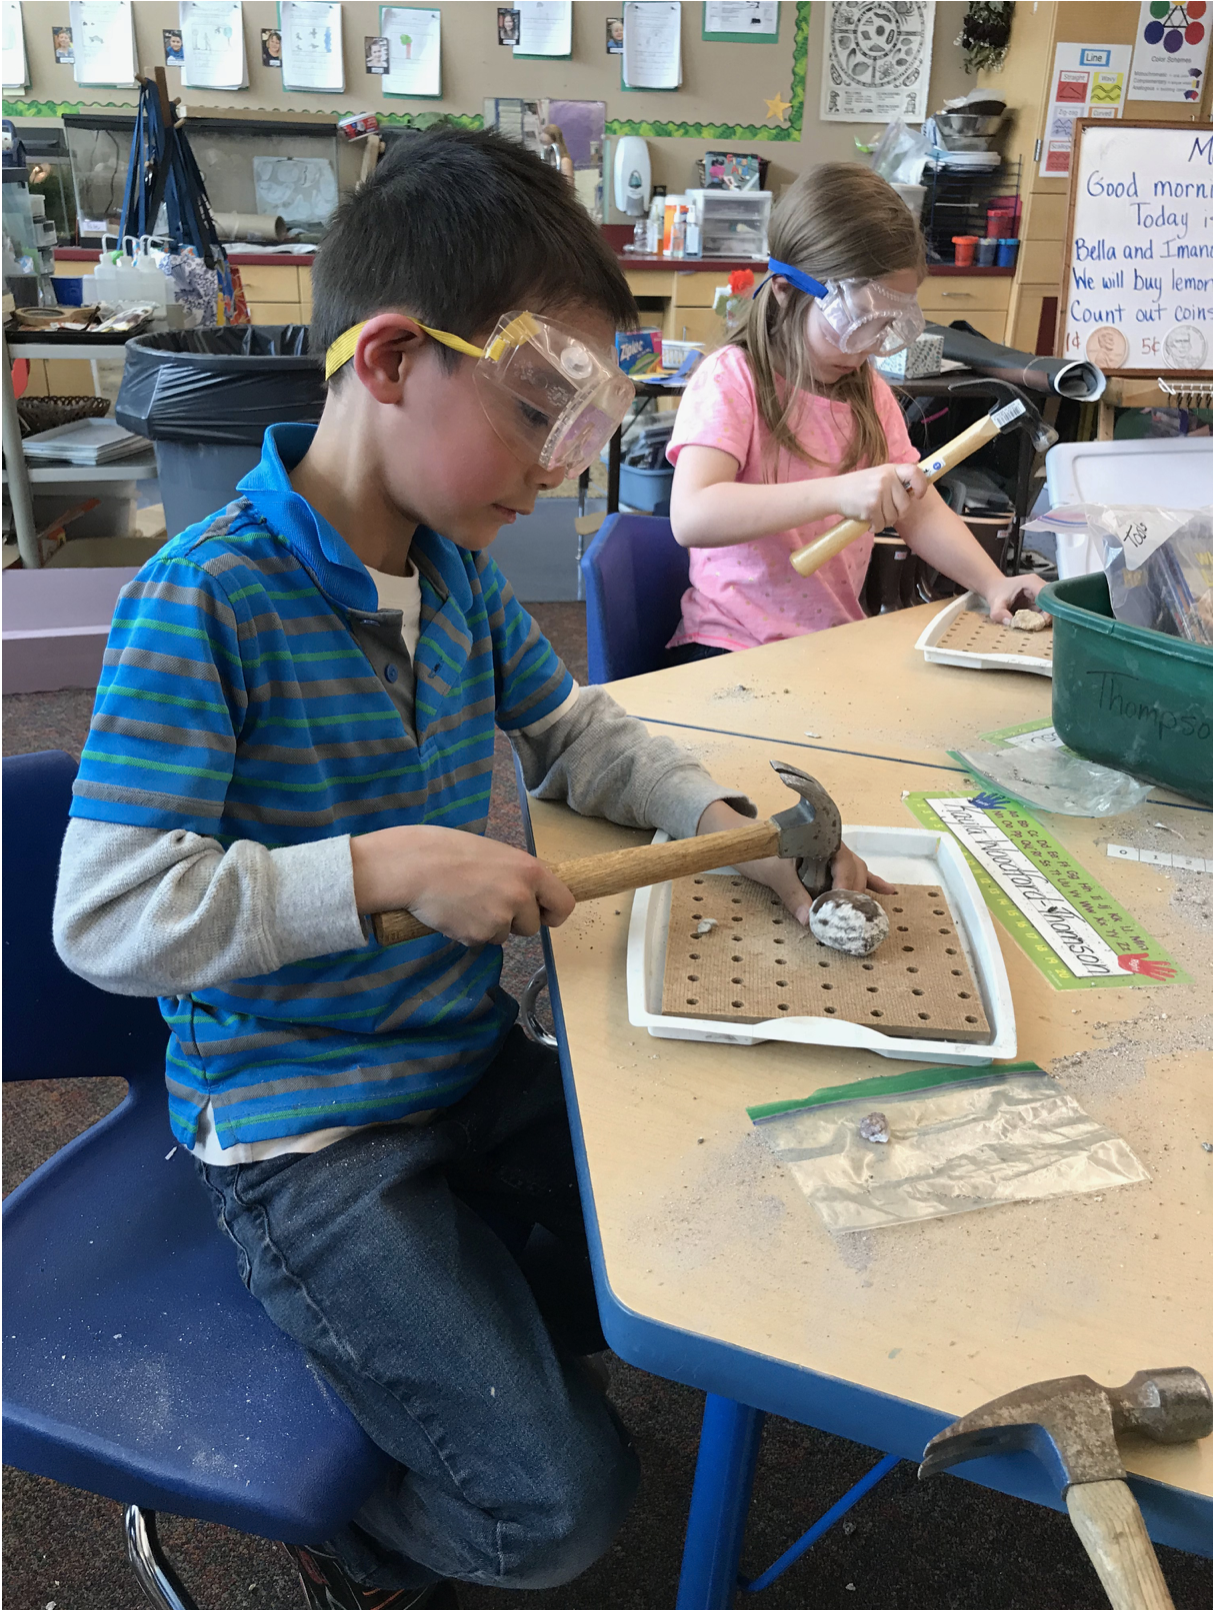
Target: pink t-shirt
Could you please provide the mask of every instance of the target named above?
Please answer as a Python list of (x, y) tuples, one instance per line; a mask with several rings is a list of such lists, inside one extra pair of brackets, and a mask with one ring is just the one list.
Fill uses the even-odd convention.
[[(690, 586), (682, 600), (682, 621), (669, 646), (697, 642), (735, 651), (865, 618), (858, 598), (873, 546), (871, 533), (857, 540), (808, 579), (800, 577), (790, 564), (789, 554), (838, 523), (838, 514), (753, 541), (732, 546), (690, 549)], [(673, 464), (687, 444), (715, 448), (730, 454), (739, 462), (738, 483), (782, 482), (835, 475), (845, 457), (853, 426), (850, 406), (804, 392), (791, 422), (794, 434), (818, 463), (811, 465), (784, 450), (772, 455), (770, 434), (760, 417), (749, 361), (740, 347), (730, 345), (711, 353), (696, 370), (680, 403), (667, 456)], [(920, 456), (911, 445), (900, 409), (884, 379), (872, 373), (875, 404), (887, 438), (890, 463), (917, 462)]]

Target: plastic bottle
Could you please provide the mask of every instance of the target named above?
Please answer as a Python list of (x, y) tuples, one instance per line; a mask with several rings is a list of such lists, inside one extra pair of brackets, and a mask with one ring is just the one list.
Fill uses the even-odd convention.
[(679, 258), (685, 256), (687, 212), (687, 206), (678, 206), (672, 225), (670, 255)]
[(647, 235), (646, 244), (648, 255), (660, 255), (664, 207), (663, 197), (655, 196), (651, 201), (647, 223)]
[(138, 294), (141, 301), (151, 302), (163, 309), (169, 300), (176, 300), (170, 296), (171, 287), (152, 254), (150, 237), (142, 236), (139, 242), (139, 250), (134, 260), (138, 276)]

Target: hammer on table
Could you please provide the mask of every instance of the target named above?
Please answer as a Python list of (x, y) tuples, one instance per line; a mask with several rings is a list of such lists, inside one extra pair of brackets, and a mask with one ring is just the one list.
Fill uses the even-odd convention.
[(1141, 1371), (1122, 1387), (1109, 1389), (1082, 1375), (1040, 1382), (1012, 1392), (959, 1419), (928, 1442), (918, 1474), (922, 1478), (967, 1460), (1017, 1449), (1039, 1456), (1061, 1487), (1071, 1519), (1115, 1610), (1172, 1610), (1172, 1603), (1139, 1509), (1128, 1485), (1116, 1442), (1117, 1432), (1138, 1432), (1160, 1443), (1181, 1443), (1205, 1437), (1212, 1429), (1211, 1387), (1194, 1368), (1181, 1367)]
[[(578, 902), (621, 892), (719, 867), (775, 855), (796, 861), (798, 876), (812, 898), (830, 886), (830, 862), (841, 845), (841, 819), (836, 805), (820, 783), (796, 767), (780, 762), (772, 762), (773, 771), (799, 796), (798, 803), (753, 826), (659, 844), (652, 844), (569, 860), (552, 866), (551, 871), (568, 887)], [(400, 943), (433, 931), (407, 911), (391, 911), (372, 916), (376, 937), (383, 946)]]
[[(930, 483), (935, 481), (995, 437), (1020, 429), (1029, 430), (1036, 451), (1043, 451), (1057, 441), (1057, 432), (1043, 421), (1036, 408), (1013, 386), (1004, 382), (981, 380), (979, 384), (986, 388), (995, 387), (999, 394), (994, 407), (957, 436), (921, 461), (918, 467)], [(846, 519), (793, 553), (791, 557), (792, 566), (800, 575), (808, 577), (852, 542), (870, 530), (871, 523), (856, 519)], [(976, 382), (958, 382), (948, 388), (952, 393)]]

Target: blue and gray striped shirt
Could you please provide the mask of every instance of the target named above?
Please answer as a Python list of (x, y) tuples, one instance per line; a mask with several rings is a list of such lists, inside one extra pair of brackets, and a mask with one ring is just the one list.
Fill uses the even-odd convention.
[[(399, 611), (380, 610), (374, 581), (338, 532), (291, 489), (288, 473), (309, 445), (312, 427), (279, 425), (266, 431), (262, 462), (239, 484), (236, 503), (167, 543), (123, 591), (113, 621), (91, 727), (75, 787), (74, 817), (209, 836), (225, 847), (243, 838), (276, 848), (403, 824), (431, 824), (483, 834), (489, 807), (495, 723), (509, 733), (543, 720), (567, 700), (573, 681), (487, 554), (467, 552), (423, 526), (416, 531), (410, 555), (421, 579), (421, 632), (412, 666), (401, 640)], [(513, 1019), (515, 1006), (498, 988), (502, 952), (495, 946), (471, 949), (434, 935), (385, 949), (372, 938), (359, 950), (297, 962), (272, 973), (160, 1000), (171, 1031), (167, 1057), (170, 1115), (176, 1138), (192, 1147), (200, 1111), (210, 1100), (221, 1145), (270, 1139), (326, 1128), (394, 1120), (460, 1099), (492, 1059)]]

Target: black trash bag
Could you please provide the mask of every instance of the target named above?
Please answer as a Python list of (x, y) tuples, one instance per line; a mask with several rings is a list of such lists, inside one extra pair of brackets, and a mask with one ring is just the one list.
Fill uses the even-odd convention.
[(165, 332), (133, 338), (127, 343), (124, 373), (114, 412), (120, 425), (154, 441), (260, 446), (265, 428), (276, 423), (317, 422), (327, 394), (320, 358), (308, 352), (308, 329), (306, 325), (264, 326), (234, 325)]

